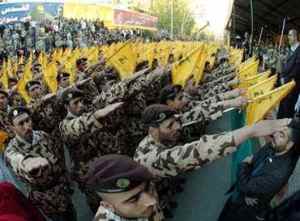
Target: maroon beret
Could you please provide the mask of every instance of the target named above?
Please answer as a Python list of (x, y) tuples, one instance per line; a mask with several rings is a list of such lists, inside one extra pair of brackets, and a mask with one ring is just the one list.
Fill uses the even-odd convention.
[(127, 156), (121, 155), (115, 155), (106, 155), (97, 159), (90, 164), (88, 173), (84, 181), (88, 188), (98, 192), (107, 193), (118, 193), (125, 192), (131, 190), (145, 182), (147, 182), (153, 179), (153, 175), (149, 171), (147, 168), (134, 161)]

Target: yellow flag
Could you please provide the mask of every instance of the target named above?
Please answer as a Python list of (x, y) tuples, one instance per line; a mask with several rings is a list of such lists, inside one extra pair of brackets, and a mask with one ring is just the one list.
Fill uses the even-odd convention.
[(240, 68), (239, 73), (239, 79), (244, 79), (255, 76), (256, 75), (257, 75), (259, 63), (259, 60), (252, 62), (246, 65), (242, 68)]
[(1, 130), (0, 131), (0, 152), (4, 152), (5, 147), (5, 143), (8, 138), (8, 135), (5, 131)]
[(48, 64), (46, 69), (44, 73), (44, 80), (50, 89), (52, 93), (56, 93), (57, 89), (57, 83), (56, 79), (57, 75), (57, 66), (55, 62), (52, 62)]
[(137, 59), (137, 52), (132, 50), (132, 46), (130, 43), (126, 43), (126, 45), (122, 46), (122, 48), (115, 52), (110, 59), (109, 63), (111, 63), (117, 70), (120, 74), (121, 79), (124, 79), (130, 77), (135, 71)]
[(238, 87), (241, 88), (247, 88), (256, 84), (263, 81), (269, 77), (271, 73), (271, 71), (268, 71), (258, 74), (255, 76), (249, 77), (251, 78), (242, 79)]
[(274, 87), (276, 83), (277, 79), (277, 75), (275, 75), (262, 81), (257, 84), (256, 84), (252, 86), (247, 89), (246, 95), (248, 99), (253, 99), (259, 96), (266, 94), (271, 91)]
[(5, 90), (8, 90), (8, 72), (6, 68), (4, 70), (3, 68), (2, 74), (0, 80), (0, 81), (3, 86)]
[(196, 84), (200, 84), (199, 83), (202, 79), (204, 74), (205, 64), (207, 60), (208, 54), (205, 48), (203, 49), (202, 49), (197, 62), (194, 73), (194, 82), (195, 80)]
[(194, 70), (199, 57), (200, 51), (200, 49), (198, 48), (192, 52), (186, 57), (174, 64), (172, 68), (172, 80), (173, 84), (178, 84), (184, 87), (186, 82), (190, 77), (192, 74)]
[(28, 61), (26, 65), (25, 64), (24, 74), (20, 80), (18, 81), (17, 85), (17, 89), (20, 95), (25, 99), (26, 103), (29, 103), (31, 99), (28, 94), (25, 88), (27, 82), (33, 79), (32, 72), (31, 73), (32, 59), (32, 54), (31, 54)]
[(246, 121), (248, 125), (251, 125), (257, 122), (262, 119), (265, 115), (277, 105), (281, 102), (281, 100), (285, 98), (295, 86), (295, 81), (292, 81), (264, 95), (256, 97), (252, 102), (248, 104), (246, 111)]

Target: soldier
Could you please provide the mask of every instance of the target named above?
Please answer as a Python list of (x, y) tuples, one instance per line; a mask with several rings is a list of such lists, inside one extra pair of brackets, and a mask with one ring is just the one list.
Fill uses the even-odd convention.
[(40, 81), (43, 79), (43, 75), (42, 66), (40, 63), (37, 63), (33, 64), (31, 69), (33, 77), (33, 80)]
[(87, 58), (79, 58), (81, 59), (77, 59), (76, 63), (77, 73), (76, 72), (77, 80), (75, 81), (81, 81), (88, 77), (87, 73), (86, 72), (88, 64), (87, 62)]
[(58, 96), (61, 96), (65, 88), (69, 87), (71, 82), (70, 81), (70, 74), (68, 72), (62, 71), (58, 73), (56, 78), (58, 86), (57, 93)]
[(97, 200), (98, 200), (94, 194), (87, 191), (82, 180), (89, 168), (89, 163), (94, 159), (108, 153), (118, 153), (119, 149), (119, 141), (110, 129), (115, 120), (115, 112), (120, 108), (123, 103), (118, 103), (107, 106), (103, 109), (99, 109), (95, 111), (84, 113), (83, 101), (82, 103), (84, 94), (77, 89), (72, 89), (64, 92), (62, 98), (68, 113), (65, 119), (60, 123), (60, 129), (64, 142), (69, 150), (73, 165), (72, 170), (72, 175), (79, 184), (79, 188), (87, 195), (87, 199), (91, 209), (95, 212), (97, 208)]
[(238, 108), (243, 106), (247, 103), (247, 99), (240, 96), (234, 99), (222, 100), (231, 96), (239, 95), (240, 90), (229, 92), (225, 94), (221, 94), (206, 100), (202, 101), (197, 101), (191, 100), (189, 96), (186, 96), (182, 90), (181, 86), (177, 85), (168, 85), (161, 90), (160, 99), (161, 104), (165, 104), (173, 108), (178, 111), (181, 115), (181, 120), (184, 125), (183, 130), (185, 141), (192, 141), (199, 138), (199, 136), (203, 134), (206, 126), (210, 121), (215, 120), (223, 116), (224, 111), (229, 108)]
[(56, 146), (54, 141), (47, 133), (40, 131), (32, 130), (32, 123), (29, 110), (22, 107), (15, 107), (9, 113), (8, 118), (12, 126), (12, 129), (16, 136), (15, 138), (10, 141), (5, 151), (4, 156), (8, 164), (19, 178), (26, 183), (30, 191), (29, 196), (37, 207), (38, 207), (48, 216), (54, 220), (61, 218), (70, 221), (76, 220), (75, 212), (72, 204), (71, 197), (72, 191), (69, 185), (70, 183), (63, 160), (61, 160), (60, 150), (61, 146)]
[(25, 89), (28, 94), (31, 98), (31, 100), (29, 104), (28, 105), (29, 109), (34, 108), (34, 105), (41, 99), (43, 95), (42, 90), (42, 86), (40, 82), (32, 80), (33, 81), (28, 81), (26, 84)]
[(8, 101), (9, 107), (10, 108), (21, 106), (26, 106), (26, 101), (24, 99), (17, 91), (14, 90), (10, 92)]
[(8, 135), (6, 136), (5, 137), (5, 141), (4, 139), (2, 145), (6, 146), (10, 140), (14, 137), (14, 134), (12, 130), (11, 129), (10, 124), (8, 118), (8, 94), (4, 90), (0, 90), (0, 129), (1, 131), (6, 133)]
[(125, 221), (129, 220), (136, 221), (159, 221), (163, 220), (163, 216), (158, 206), (158, 196), (155, 190), (153, 175), (143, 166), (139, 165), (128, 157), (120, 155), (107, 155), (95, 160), (91, 166), (85, 180), (89, 189), (96, 192), (97, 195), (102, 199), (95, 218), (95, 221)]
[(144, 112), (142, 117), (146, 125), (148, 125), (148, 134), (139, 145), (136, 151), (134, 158), (135, 160), (145, 166), (155, 175), (159, 177), (166, 177), (175, 176), (189, 170), (201, 167), (212, 161), (236, 151), (238, 145), (249, 138), (270, 135), (277, 131), (281, 130), (288, 125), (289, 119), (265, 121), (260, 122), (250, 127), (245, 127), (234, 131), (217, 134), (208, 135), (204, 135), (194, 142), (183, 144), (179, 144), (181, 124), (176, 115), (177, 113), (175, 110), (165, 105), (150, 105)]

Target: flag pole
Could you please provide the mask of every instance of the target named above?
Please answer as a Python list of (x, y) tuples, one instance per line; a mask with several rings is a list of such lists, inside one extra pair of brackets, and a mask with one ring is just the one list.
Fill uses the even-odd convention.
[(286, 24), (286, 16), (283, 21), (282, 29), (281, 34), (279, 45), (279, 49), (281, 49), (283, 38), (283, 36)]
[(258, 43), (258, 47), (260, 45), (262, 37), (264, 31), (264, 27), (262, 25), (259, 38)]

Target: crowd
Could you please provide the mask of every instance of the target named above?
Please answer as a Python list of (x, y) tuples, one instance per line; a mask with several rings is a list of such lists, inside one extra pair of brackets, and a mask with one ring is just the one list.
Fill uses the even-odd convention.
[[(139, 37), (145, 37), (146, 33), (140, 30), (130, 30), (120, 29), (108, 30), (100, 20), (92, 21), (80, 19), (67, 19), (62, 17), (58, 17), (54, 20), (47, 20), (37, 23), (31, 22), (2, 25), (0, 28), (0, 52), (2, 58), (11, 58), (24, 55), (24, 54), (28, 56), (31, 50), (51, 52), (56, 48), (83, 48), (90, 47), (95, 45), (110, 44), (131, 39), (136, 39)], [(164, 33), (159, 36), (166, 38), (168, 36)]]
[[(71, 75), (60, 63), (56, 73), (57, 93), (50, 93), (42, 77), (45, 71), (39, 59), (40, 53), (33, 53), (31, 70), (34, 78), (26, 82), (25, 89), (31, 101), (27, 103), (18, 92), (16, 85), (26, 72), (24, 63), (19, 63), (14, 77), (8, 78), (8, 90), (3, 87), (0, 91), (0, 129), (8, 134), (5, 143), (4, 159), (11, 170), (28, 188), (28, 197), (24, 196), (10, 184), (4, 183), (0, 185), (1, 197), (0, 220), (15, 220), (38, 221), (46, 219), (72, 221), (77, 220), (75, 207), (71, 201), (75, 183), (86, 197), (88, 205), (95, 215), (95, 221), (149, 220), (158, 221), (172, 217), (172, 209), (177, 206), (175, 194), (181, 191), (185, 180), (180, 175), (200, 168), (237, 150), (244, 141), (251, 138), (265, 138), (267, 144), (240, 164), (236, 182), (229, 191), (230, 196), (218, 220), (265, 220), (272, 221), (295, 220), (299, 217), (299, 193), (272, 208), (269, 203), (284, 188), (293, 172), (299, 157), (300, 119), (289, 110), (289, 115), (281, 116), (276, 120), (266, 115), (266, 120), (235, 130), (212, 134), (205, 134), (207, 124), (222, 117), (227, 109), (244, 107), (248, 102), (244, 90), (236, 88), (239, 82), (235, 68), (229, 62), (225, 48), (214, 54), (214, 63), (206, 65), (204, 76), (200, 84), (195, 84), (194, 78), (190, 77), (184, 86), (172, 84), (171, 67), (176, 58), (171, 52), (168, 56), (168, 63), (163, 67), (155, 58), (151, 64), (146, 60), (136, 65), (135, 72), (131, 77), (121, 80), (116, 67), (109, 65), (103, 53), (98, 53), (97, 64), (91, 65), (89, 59), (82, 56), (76, 60), (75, 84), (71, 83)], [(138, 32), (108, 31), (100, 22), (90, 23), (62, 19), (56, 24), (45, 24), (32, 27), (27, 24), (17, 25), (13, 28), (4, 28), (1, 37), (2, 58), (14, 57), (26, 54), (32, 50), (47, 52), (49, 57), (53, 59), (53, 48), (76, 48), (107, 44), (138, 37)], [(72, 165), (71, 170), (67, 169), (64, 147), (69, 152)], [(290, 74), (293, 67), (283, 76), (286, 82), (296, 77)], [(8, 209), (4, 205), (12, 205)]]

